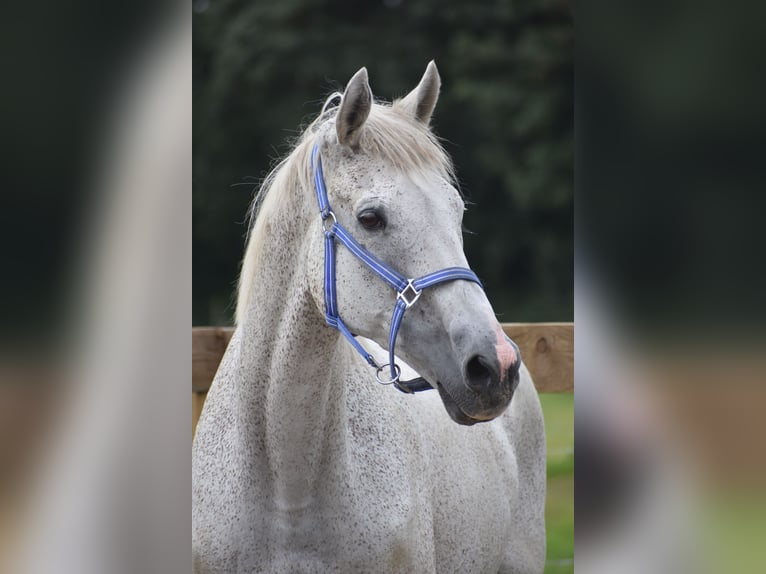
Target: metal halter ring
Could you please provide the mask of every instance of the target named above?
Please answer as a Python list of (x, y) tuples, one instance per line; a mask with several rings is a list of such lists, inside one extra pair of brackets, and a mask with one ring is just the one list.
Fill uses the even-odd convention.
[[(337, 224), (337, 218), (331, 210), (327, 212), (327, 216), (323, 217), (322, 224), (323, 229), (326, 234), (331, 231), (333, 226)], [(332, 223), (329, 228), (326, 227), (326, 223), (331, 217)]]
[(389, 385), (398, 382), (400, 378), (401, 372), (400, 367), (396, 364), (394, 364), (394, 368), (396, 372), (395, 377), (389, 380), (385, 380), (381, 379), (380, 375), (383, 370), (387, 368), (391, 364), (384, 364), (377, 368), (375, 376), (378, 383), (382, 385)]

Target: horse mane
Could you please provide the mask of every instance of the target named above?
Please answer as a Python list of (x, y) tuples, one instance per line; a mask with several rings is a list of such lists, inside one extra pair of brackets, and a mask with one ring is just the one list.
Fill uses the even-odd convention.
[[(266, 239), (269, 218), (278, 210), (284, 209), (298, 199), (297, 195), (303, 192), (313, 199), (313, 172), (310, 166), (310, 159), (314, 144), (318, 143), (321, 151), (323, 144), (336, 141), (334, 119), (338, 108), (328, 106), (342, 94), (334, 93), (326, 101), (320, 113), (298, 137), (292, 149), (271, 171), (263, 181), (250, 207), (248, 214), (249, 227), (246, 248), (239, 278), (235, 322), (241, 324), (249, 301), (259, 257)], [(360, 152), (380, 158), (417, 181), (425, 181), (434, 174), (456, 184), (453, 166), (451, 160), (429, 127), (413, 118), (399, 105), (400, 99), (391, 103), (379, 101), (373, 103), (369, 116), (362, 128), (360, 140)]]

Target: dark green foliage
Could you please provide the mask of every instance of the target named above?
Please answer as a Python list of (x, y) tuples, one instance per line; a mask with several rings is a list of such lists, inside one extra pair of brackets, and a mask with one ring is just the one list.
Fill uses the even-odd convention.
[(359, 67), (367, 66), (375, 95), (390, 100), (405, 94), (417, 84), (429, 59), (436, 59), (444, 86), (432, 123), (455, 161), (464, 194), (472, 204), (465, 218), (467, 254), (503, 321), (572, 320), (573, 230), (573, 170), (572, 25), (567, 2), (439, 2), (435, 0), (389, 0), (373, 2), (298, 0), (259, 2), (231, 0), (214, 2), (194, 16), (194, 324), (215, 324), (231, 321), (233, 292), (243, 250), (245, 213), (256, 186), (301, 127), (317, 113), (326, 95), (344, 84)]

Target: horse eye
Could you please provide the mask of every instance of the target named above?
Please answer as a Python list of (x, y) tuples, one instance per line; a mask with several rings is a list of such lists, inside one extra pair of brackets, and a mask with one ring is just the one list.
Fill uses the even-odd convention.
[(367, 229), (379, 229), (384, 227), (385, 223), (383, 219), (376, 211), (370, 209), (364, 211), (358, 215), (357, 220)]

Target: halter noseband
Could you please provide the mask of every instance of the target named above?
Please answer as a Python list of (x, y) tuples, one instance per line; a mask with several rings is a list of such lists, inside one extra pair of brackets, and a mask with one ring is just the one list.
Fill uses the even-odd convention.
[[(340, 331), (366, 361), (371, 366), (376, 369), (376, 380), (382, 384), (394, 384), (401, 392), (410, 393), (428, 390), (433, 388), (422, 378), (405, 381), (400, 380), (401, 369), (395, 362), (395, 347), (396, 339), (405, 311), (415, 304), (424, 289), (449, 281), (458, 280), (472, 281), (482, 286), (480, 281), (474, 272), (467, 268), (455, 267), (446, 268), (415, 279), (407, 278), (363, 248), (338, 221), (330, 206), (323, 175), (321, 158), (318, 152), (318, 145), (313, 146), (311, 161), (325, 240), (325, 265), (324, 282), (326, 323)], [(397, 296), (392, 318), (389, 337), (389, 363), (380, 366), (371, 354), (365, 350), (346, 326), (340, 317), (337, 306), (335, 260), (335, 239), (344, 245), (379, 277), (396, 290)], [(390, 376), (387, 380), (380, 377), (387, 366), (390, 370)]]

